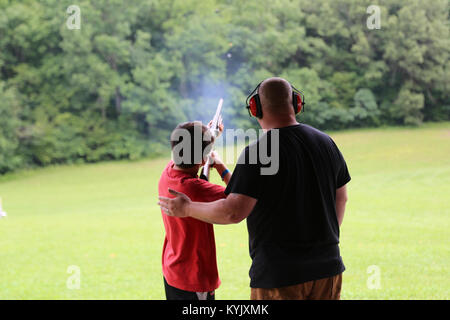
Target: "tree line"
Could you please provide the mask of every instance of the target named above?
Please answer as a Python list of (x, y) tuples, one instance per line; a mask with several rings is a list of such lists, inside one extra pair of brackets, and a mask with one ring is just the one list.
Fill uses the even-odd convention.
[[(66, 23), (70, 16), (67, 9), (74, 1), (46, 0), (0, 0), (0, 174), (25, 167), (65, 163), (93, 162), (114, 159), (135, 159), (165, 152), (170, 131), (181, 121), (197, 119), (207, 121), (212, 117), (218, 98), (225, 97), (224, 116), (227, 127), (250, 128), (257, 124), (249, 117), (245, 108), (245, 97), (264, 77), (283, 76), (304, 93), (306, 98), (305, 112), (298, 117), (300, 121), (322, 129), (334, 130), (347, 128), (389, 125), (419, 125), (424, 121), (442, 121), (450, 119), (449, 8), (447, 0), (369, 0), (275, 0), (253, 1), (227, 0), (79, 0), (76, 4), (80, 9), (80, 29), (69, 29)], [(380, 29), (369, 29), (367, 7), (378, 4), (380, 11)]]

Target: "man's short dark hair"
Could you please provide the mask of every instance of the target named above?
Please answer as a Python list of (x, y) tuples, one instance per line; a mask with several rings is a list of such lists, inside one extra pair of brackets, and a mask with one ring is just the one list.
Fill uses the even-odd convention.
[[(171, 144), (173, 160), (178, 167), (185, 169), (191, 168), (202, 163), (203, 155), (207, 153), (211, 150), (214, 141), (214, 137), (210, 132), (207, 126), (198, 121), (193, 121), (189, 122), (180, 123), (173, 131), (171, 135)], [(181, 143), (183, 143), (179, 151), (177, 149), (177, 154), (174, 154), (174, 148)], [(190, 152), (190, 157), (184, 154), (185, 151)], [(189, 141), (184, 141), (184, 139), (189, 139)], [(201, 155), (200, 152), (200, 144), (201, 146)], [(206, 153), (204, 152), (208, 149)]]
[(288, 113), (292, 112), (292, 88), (290, 83), (286, 80), (282, 78), (277, 77), (273, 77), (264, 80), (261, 84), (259, 90), (262, 105), (264, 109), (275, 114)]

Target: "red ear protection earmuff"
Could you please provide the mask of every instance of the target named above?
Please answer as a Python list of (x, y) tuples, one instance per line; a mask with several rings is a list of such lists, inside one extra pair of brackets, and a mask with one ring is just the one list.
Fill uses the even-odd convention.
[(261, 118), (262, 116), (262, 110), (258, 92), (259, 87), (261, 83), (259, 83), (256, 87), (250, 94), (247, 98), (246, 101), (247, 108), (250, 116)]
[[(260, 82), (256, 87), (250, 94), (247, 98), (246, 101), (247, 108), (250, 115), (258, 118), (262, 118), (263, 114), (262, 113), (262, 107), (258, 91), (261, 84)], [(291, 85), (293, 93), (292, 102), (294, 113), (297, 114), (303, 111), (305, 103), (304, 95), (297, 89)]]
[(251, 99), (250, 97), (249, 105), (248, 103), (249, 107), (250, 108), (248, 108), (251, 115), (255, 117), (257, 116), (257, 104), (255, 98), (256, 97), (252, 97)]
[(304, 96), (301, 91), (300, 91), (293, 86), (291, 85), (293, 93), (293, 106), (295, 114), (297, 114), (304, 111), (303, 108), (305, 104), (305, 101)]

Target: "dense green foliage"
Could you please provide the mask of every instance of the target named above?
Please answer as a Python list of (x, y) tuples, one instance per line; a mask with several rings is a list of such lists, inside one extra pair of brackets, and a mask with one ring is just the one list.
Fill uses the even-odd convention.
[[(423, 121), (445, 120), (450, 118), (449, 9), (447, 0), (387, 0), (383, 1), (341, 0), (281, 0), (251, 1), (229, 0), (160, 0), (138, 1), (104, 0), (79, 0), (76, 4), (81, 8), (81, 30), (69, 30), (66, 25), (69, 15), (66, 11), (72, 1), (48, 0), (0, 0), (0, 173), (31, 165), (46, 165), (56, 163), (91, 162), (109, 159), (134, 159), (159, 152), (167, 143), (169, 132), (178, 122), (188, 119), (206, 120), (212, 116), (218, 97), (225, 96), (226, 125), (245, 128), (256, 125), (247, 115), (244, 105), (245, 96), (260, 80), (273, 75), (285, 77), (306, 94), (307, 107), (300, 120), (323, 129), (333, 129), (390, 124), (418, 125)], [(365, 9), (373, 3), (381, 7), (381, 29), (369, 30), (365, 22), (369, 16)]]

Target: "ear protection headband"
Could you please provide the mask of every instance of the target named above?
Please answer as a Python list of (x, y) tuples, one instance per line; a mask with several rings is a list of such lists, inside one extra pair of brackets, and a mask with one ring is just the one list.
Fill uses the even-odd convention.
[[(260, 97), (258, 92), (260, 86), (262, 82), (256, 86), (256, 87), (249, 95), (246, 100), (246, 107), (250, 115), (258, 118), (262, 118), (263, 114), (262, 113), (262, 107)], [(295, 115), (303, 111), (305, 103), (305, 99), (303, 93), (291, 85), (292, 91), (292, 104)]]

